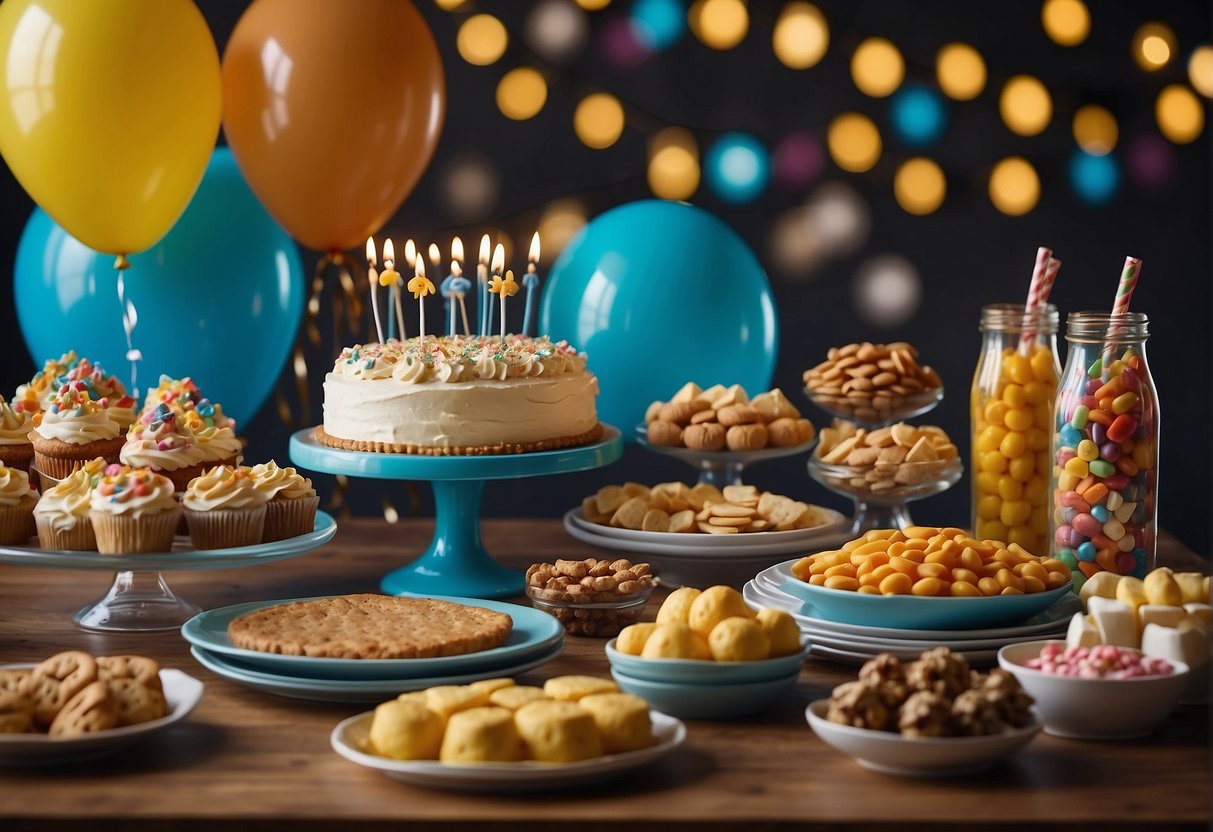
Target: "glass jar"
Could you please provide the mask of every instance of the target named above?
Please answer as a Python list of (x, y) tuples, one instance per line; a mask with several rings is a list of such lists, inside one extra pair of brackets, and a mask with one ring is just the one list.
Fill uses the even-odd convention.
[(1075, 571), (1076, 586), (1101, 570), (1142, 577), (1153, 567), (1156, 553), (1157, 517), (1156, 499), (1159, 431), (1158, 397), (1146, 362), (1145, 343), (1148, 337), (1148, 318), (1143, 312), (1114, 316), (1107, 313), (1083, 312), (1068, 316), (1066, 338), (1071, 346), (1058, 391), (1053, 449), (1051, 552)]
[(1046, 304), (1027, 316), (1023, 304), (996, 304), (983, 307), (980, 324), (982, 344), (971, 388), (971, 433), (972, 527), (977, 538), (1016, 543), (1032, 554), (1045, 555), (1049, 541), (1050, 474), (1052, 467), (1050, 444), (1053, 428), (1053, 410), (1060, 368), (1057, 350), (1058, 313), (1055, 306)]

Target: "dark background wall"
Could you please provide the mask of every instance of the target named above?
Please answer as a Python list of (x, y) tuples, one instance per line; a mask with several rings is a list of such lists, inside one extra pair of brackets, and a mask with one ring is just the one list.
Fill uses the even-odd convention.
[[(1109, 308), (1123, 256), (1134, 253), (1146, 264), (1133, 306), (1153, 320), (1149, 350), (1163, 414), (1160, 522), (1204, 555), (1210, 542), (1211, 277), (1210, 126), (1193, 143), (1171, 147), (1177, 171), (1161, 188), (1143, 189), (1127, 177), (1111, 202), (1093, 207), (1077, 197), (1067, 183), (1067, 165), (1075, 147), (1070, 118), (1081, 104), (1100, 103), (1118, 118), (1122, 146), (1134, 137), (1157, 135), (1153, 104), (1163, 85), (1185, 82), (1187, 54), (1210, 39), (1211, 5), (1197, 2), (1091, 3), (1093, 29), (1081, 47), (1063, 49), (1044, 36), (1038, 3), (896, 2), (819, 2), (831, 28), (830, 49), (820, 64), (804, 72), (785, 68), (771, 53), (771, 31), (782, 3), (749, 3), (749, 33), (736, 49), (714, 52), (687, 32), (674, 46), (626, 69), (612, 63), (600, 44), (632, 6), (621, 0), (587, 16), (590, 37), (578, 55), (560, 68), (541, 60), (522, 38), (531, 3), (471, 2), (451, 13), (419, 0), (443, 55), (448, 81), (448, 114), (441, 144), (427, 174), (383, 234), (437, 241), (445, 249), (454, 233), (469, 242), (491, 227), (506, 231), (521, 247), (554, 202), (572, 196), (589, 218), (623, 202), (652, 196), (645, 178), (648, 139), (665, 125), (689, 126), (703, 152), (723, 132), (746, 129), (770, 149), (791, 132), (806, 131), (822, 144), (829, 120), (846, 109), (870, 115), (884, 137), (884, 153), (873, 171), (846, 174), (828, 159), (811, 189), (773, 186), (748, 205), (728, 205), (703, 184), (690, 200), (721, 217), (749, 242), (768, 271), (777, 302), (781, 341), (775, 379), (820, 427), (826, 419), (801, 397), (800, 373), (820, 360), (829, 346), (856, 340), (911, 340), (939, 371), (949, 392), (941, 407), (921, 420), (942, 425), (968, 454), (968, 388), (979, 345), (977, 322), (983, 303), (1022, 301), (1036, 245), (1049, 244), (1066, 263), (1051, 298), (1064, 312)], [(871, 35), (889, 37), (907, 59), (907, 80), (934, 86), (934, 53), (949, 41), (966, 41), (983, 53), (991, 80), (976, 101), (948, 102), (949, 126), (939, 142), (925, 151), (947, 174), (948, 196), (941, 209), (926, 217), (910, 216), (894, 200), (891, 180), (899, 162), (915, 154), (889, 131), (889, 100), (866, 97), (852, 83), (847, 66), (857, 43)], [(842, 182), (857, 194), (871, 221), (860, 248), (828, 259), (815, 269), (787, 268), (772, 252), (772, 229), (823, 183)], [(614, 468), (551, 479), (489, 483), (486, 513), (556, 516), (602, 484), (630, 479), (653, 482), (693, 475), (684, 465), (631, 448)], [(914, 266), (922, 298), (911, 318), (889, 329), (860, 315), (852, 294), (861, 264), (879, 254), (897, 254)], [(1009, 77), (1020, 72), (1039, 77), (1053, 94), (1054, 116), (1043, 134), (1026, 139), (1007, 130), (998, 115), (998, 91)], [(1007, 217), (992, 207), (985, 185), (994, 162), (1020, 154), (1037, 167), (1043, 198), (1027, 216)], [(629, 123), (617, 145), (599, 152), (585, 147), (572, 132), (572, 111), (584, 94), (607, 89), (624, 103)], [(526, 122), (508, 121), (493, 102), (497, 80), (520, 64), (538, 66), (549, 81), (549, 98), (540, 115)], [(512, 37), (504, 58), (489, 67), (474, 67), (460, 58), (454, 43), (459, 22), (477, 10), (501, 17)], [(29, 356), (20, 337), (7, 274), (0, 281), (0, 391), (9, 394), (45, 356)], [(429, 512), (427, 487), (355, 481), (343, 500), (358, 514)], [(758, 486), (844, 509), (847, 504), (807, 478), (803, 458), (765, 463), (749, 476)], [(1145, 73), (1129, 57), (1132, 34), (1146, 20), (1164, 21), (1178, 34), (1179, 58), (1157, 73)], [(5, 168), (0, 174), (0, 262), (8, 273), (32, 203)], [(251, 459), (286, 458), (287, 431), (270, 399), (245, 427)], [(914, 506), (919, 521), (967, 525), (969, 478), (950, 491)], [(246, 2), (209, 0), (201, 5), (221, 52)], [(450, 189), (469, 168), (490, 184), (487, 198), (469, 208)], [(320, 378), (340, 346), (330, 335), (311, 370), (317, 407)], [(315, 479), (328, 496), (333, 480), (321, 474)], [(556, 253), (548, 241), (543, 258), (549, 267)], [(279, 387), (292, 389), (289, 366)], [(304, 251), (308, 267), (318, 255)]]

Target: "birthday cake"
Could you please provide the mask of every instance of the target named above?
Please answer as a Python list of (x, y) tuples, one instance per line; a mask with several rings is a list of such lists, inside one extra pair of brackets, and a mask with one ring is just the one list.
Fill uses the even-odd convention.
[(586, 369), (586, 357), (562, 341), (514, 335), (504, 337), (455, 335), (350, 346), (342, 351), (324, 382), (323, 426), (316, 430), (317, 439), (326, 445), (360, 451), (438, 455), (481, 455), (532, 452), (586, 444), (599, 439), (603, 431), (596, 414), (597, 379)]

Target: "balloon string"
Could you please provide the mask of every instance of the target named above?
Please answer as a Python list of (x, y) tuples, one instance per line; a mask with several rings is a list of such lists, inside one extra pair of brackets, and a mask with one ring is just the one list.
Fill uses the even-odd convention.
[(115, 260), (114, 267), (117, 271), (116, 287), (126, 344), (126, 358), (130, 363), (130, 383), (131, 395), (136, 399), (140, 398), (137, 380), (138, 363), (143, 359), (141, 352), (133, 346), (133, 332), (138, 320), (137, 310), (132, 302), (126, 298), (124, 275), (130, 264), (125, 254), (118, 254)]

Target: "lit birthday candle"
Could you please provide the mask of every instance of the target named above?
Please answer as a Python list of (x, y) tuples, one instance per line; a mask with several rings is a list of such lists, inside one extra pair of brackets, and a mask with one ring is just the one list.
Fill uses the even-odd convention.
[(500, 304), (501, 324), (500, 336), (503, 344), (506, 332), (506, 298), (517, 294), (518, 288), (512, 271), (507, 271), (504, 280), (500, 273), (504, 265), (504, 247), (499, 243), (495, 248), (492, 263), (493, 276), (489, 286), (489, 291), (498, 295)]
[(477, 272), (478, 284), (478, 310), (479, 318), (478, 335), (485, 335), (489, 334), (488, 330), (489, 312), (487, 284), (489, 279), (488, 270), (490, 262), (490, 243), (489, 234), (484, 234), (480, 243)]
[(388, 339), (396, 337), (397, 324), (399, 328), (399, 336), (402, 341), (406, 336), (399, 294), (400, 274), (394, 269), (395, 259), (394, 244), (391, 238), (386, 238), (383, 251), (385, 270), (379, 277), (379, 283), (384, 286), (389, 286), (392, 303), (395, 309), (395, 316), (393, 320), (391, 307), (388, 313)]
[(383, 335), (377, 300), (377, 291), (379, 279), (376, 269), (377, 256), (373, 238), (369, 237), (366, 244), (366, 255), (368, 263), (368, 280), (371, 299), (371, 304), (378, 342), (383, 343)]
[(523, 284), (526, 289), (526, 300), (524, 322), (522, 335), (531, 335), (538, 294), (536, 290), (539, 284), (539, 277), (537, 273), (537, 268), (540, 257), (540, 240), (539, 233), (537, 230), (533, 236), (529, 250), (527, 271), (523, 278)]
[(441, 285), (441, 292), (448, 306), (449, 322), (448, 333), (452, 336), (456, 334), (456, 317), (455, 308), (457, 303), (462, 317), (465, 333), (470, 334), (465, 303), (465, 296), (471, 284), (463, 275), (462, 262), (464, 255), (461, 238), (457, 236), (452, 240), (451, 251), (451, 261), (450, 272)]
[(434, 285), (426, 276), (424, 257), (415, 257), (415, 275), (409, 282), (407, 288), (418, 302), (419, 306), (419, 354), (424, 354), (425, 324), (425, 308), (424, 299), (427, 295), (436, 293)]

